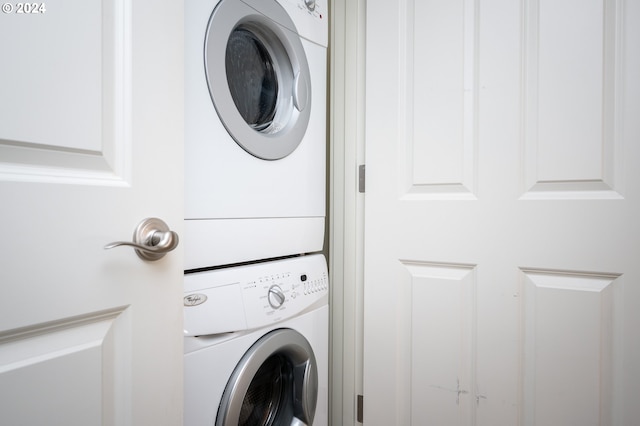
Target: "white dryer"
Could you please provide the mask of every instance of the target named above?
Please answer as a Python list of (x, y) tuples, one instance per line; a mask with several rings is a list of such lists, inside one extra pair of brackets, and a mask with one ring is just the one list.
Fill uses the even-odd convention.
[(185, 264), (186, 270), (320, 251), (324, 241), (326, 158), (326, 85), (328, 22), (326, 0), (187, 0), (185, 4)]
[(185, 281), (185, 354), (184, 365), (185, 377), (184, 426), (222, 426), (303, 425), (326, 426), (328, 422), (328, 279), (325, 258), (321, 255), (311, 255), (244, 266), (187, 274)]

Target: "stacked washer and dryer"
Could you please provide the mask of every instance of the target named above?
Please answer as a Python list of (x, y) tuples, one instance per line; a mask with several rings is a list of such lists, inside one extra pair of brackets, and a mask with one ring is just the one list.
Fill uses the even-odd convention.
[(322, 253), (325, 225), (326, 139), (326, 75), (328, 32), (327, 0), (186, 0), (185, 5), (185, 262), (184, 301), (185, 339), (185, 425), (254, 425), (328, 425), (328, 277), (326, 261)]

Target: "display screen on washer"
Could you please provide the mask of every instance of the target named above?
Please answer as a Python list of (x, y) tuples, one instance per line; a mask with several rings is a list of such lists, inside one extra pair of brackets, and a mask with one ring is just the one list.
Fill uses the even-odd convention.
[(267, 160), (277, 160), (285, 157), (294, 151), (303, 139), (309, 122), (312, 92), (308, 63), (299, 35), (289, 28), (296, 28), (288, 14), (276, 1), (265, 1), (258, 12), (240, 0), (222, 0), (214, 10), (209, 21), (205, 43), (205, 68), (208, 86), (215, 109), (226, 130), (243, 149), (256, 157)]

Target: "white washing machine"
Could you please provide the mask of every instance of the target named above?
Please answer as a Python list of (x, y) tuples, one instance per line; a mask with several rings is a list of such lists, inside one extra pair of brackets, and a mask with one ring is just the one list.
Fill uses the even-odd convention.
[(281, 260), (187, 274), (185, 278), (185, 355), (184, 360), (185, 382), (185, 426), (224, 426), (303, 425), (326, 426), (328, 422), (328, 277), (325, 259), (322, 255), (310, 255)]
[(328, 21), (326, 0), (186, 0), (185, 6), (185, 269), (188, 270), (319, 251), (323, 247), (325, 216), (326, 142), (326, 96)]

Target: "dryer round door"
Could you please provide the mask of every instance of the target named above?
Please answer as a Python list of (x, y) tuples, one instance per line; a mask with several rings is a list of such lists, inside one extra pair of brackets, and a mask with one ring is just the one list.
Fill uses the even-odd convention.
[(216, 420), (216, 426), (244, 426), (311, 425), (315, 414), (318, 391), (318, 375), (315, 357), (308, 341), (299, 333), (291, 329), (277, 329), (261, 337), (245, 354), (234, 371), (223, 393)]
[(310, 118), (311, 94), (309, 67), (299, 35), (290, 29), (296, 28), (287, 12), (275, 1), (260, 1), (260, 12), (239, 0), (222, 0), (213, 11), (207, 28), (204, 57), (207, 82), (216, 111), (227, 131), (242, 148), (256, 157), (267, 160), (281, 159), (294, 151), (303, 139)]

